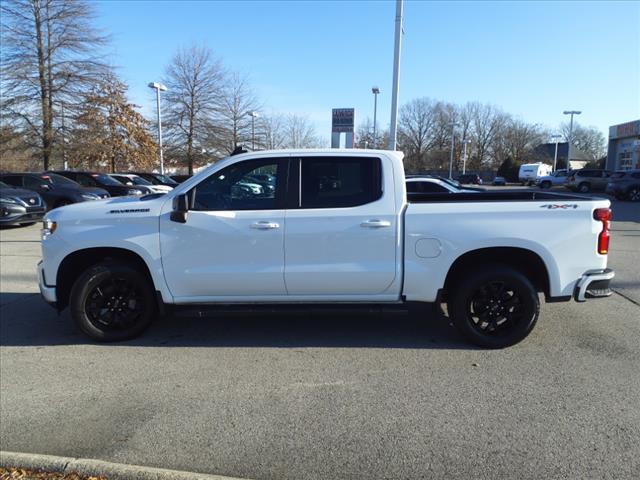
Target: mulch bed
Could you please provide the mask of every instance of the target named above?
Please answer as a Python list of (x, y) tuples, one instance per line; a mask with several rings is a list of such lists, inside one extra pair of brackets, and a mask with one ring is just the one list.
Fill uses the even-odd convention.
[(74, 473), (61, 473), (57, 472), (35, 471), (18, 468), (6, 468), (0, 467), (0, 480), (108, 480), (107, 477), (101, 476), (85, 476)]

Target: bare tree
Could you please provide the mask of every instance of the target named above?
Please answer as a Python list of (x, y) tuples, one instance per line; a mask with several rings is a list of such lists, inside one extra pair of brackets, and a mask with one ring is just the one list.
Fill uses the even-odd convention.
[(14, 119), (27, 134), (27, 138), (39, 139), (37, 144), (45, 170), (49, 167), (56, 136), (55, 122), (56, 110), (62, 108), (63, 102), (69, 110), (79, 105), (80, 98), (103, 72), (104, 65), (100, 49), (107, 41), (93, 25), (94, 15), (91, 5), (81, 0), (14, 0), (0, 3), (2, 52), (0, 56), (0, 83), (3, 117)]
[(401, 107), (399, 119), (398, 138), (398, 143), (405, 153), (405, 163), (410, 164), (419, 169), (424, 162), (426, 153), (434, 147), (434, 131), (436, 124), (437, 109), (436, 104), (433, 100), (426, 98), (419, 98), (411, 101)]
[(313, 124), (309, 121), (307, 117), (294, 114), (290, 114), (286, 118), (284, 129), (285, 141), (286, 148), (316, 148), (320, 146), (320, 142), (316, 134)]
[(241, 76), (240, 74), (235, 73), (230, 76), (227, 82), (220, 104), (218, 115), (218, 121), (221, 131), (221, 148), (230, 154), (238, 145), (251, 142), (251, 118), (248, 112), (255, 112), (260, 111), (261, 107), (254, 92), (251, 88), (246, 77)]
[(184, 158), (187, 164), (189, 175), (193, 173), (194, 163), (208, 145), (213, 133), (221, 130), (215, 123), (216, 115), (223, 96), (225, 75), (220, 61), (214, 57), (210, 49), (206, 47), (192, 45), (177, 51), (166, 69), (164, 80), (168, 90), (163, 96), (163, 109), (167, 131), (168, 150), (174, 154)]
[[(607, 146), (606, 139), (602, 132), (597, 128), (592, 126), (588, 127), (584, 127), (576, 123), (574, 123), (572, 135), (573, 138), (572, 143), (574, 147), (588, 155), (591, 160), (598, 160), (607, 154)], [(569, 123), (561, 124), (561, 130), (566, 142), (569, 138)]]
[(273, 113), (272, 114), (259, 117), (257, 128), (257, 143), (261, 148), (271, 150), (284, 148), (286, 144), (286, 138), (284, 128), (287, 119), (282, 114)]

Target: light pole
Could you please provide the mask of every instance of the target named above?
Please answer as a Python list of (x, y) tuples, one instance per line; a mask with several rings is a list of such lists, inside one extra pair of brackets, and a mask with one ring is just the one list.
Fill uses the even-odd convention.
[(555, 172), (557, 167), (557, 163), (558, 145), (558, 139), (561, 138), (561, 135), (557, 134), (553, 135), (551, 135), (552, 140), (555, 139), (555, 149), (553, 167), (553, 171)]
[(374, 95), (374, 112), (373, 121), (374, 125), (373, 126), (373, 149), (377, 148), (377, 96), (380, 92), (380, 91), (379, 87), (375, 86), (372, 87), (372, 92)]
[(164, 175), (163, 149), (162, 142), (162, 129), (161, 118), (160, 95), (160, 91), (166, 91), (167, 87), (162, 84), (156, 82), (152, 82), (148, 84), (149, 88), (156, 90), (157, 102), (158, 135), (159, 150), (160, 162), (160, 173)]
[(389, 142), (389, 150), (396, 151), (397, 127), (398, 101), (399, 91), (400, 62), (401, 46), (401, 42), (403, 30), (403, 0), (396, 0), (395, 32), (394, 55), (393, 83), (391, 116)]
[(65, 171), (68, 170), (68, 163), (66, 155), (66, 151), (65, 142), (66, 142), (65, 135), (65, 126), (64, 119), (65, 121), (64, 106), (64, 101), (61, 101), (61, 125), (62, 145), (63, 167)]
[(251, 119), (252, 129), (252, 151), (255, 151), (255, 118), (259, 116), (257, 112), (253, 111), (249, 111), (251, 112), (247, 112), (247, 115), (251, 116), (252, 120)]
[(572, 145), (573, 116), (581, 114), (582, 111), (572, 110), (570, 111), (564, 111), (563, 114), (566, 115), (570, 115), (570, 128), (568, 142), (568, 150), (566, 166), (568, 172), (570, 169), (570, 164)]
[(467, 151), (467, 145), (471, 144), (471, 140), (465, 139), (467, 140), (463, 140), (463, 167), (462, 174), (465, 174), (466, 172)]
[(455, 132), (455, 128), (458, 124), (457, 123), (452, 121), (448, 124), (451, 126), (451, 137), (452, 135), (451, 142), (450, 160), (449, 171), (449, 179), (452, 179), (453, 160), (454, 154), (454, 146)]

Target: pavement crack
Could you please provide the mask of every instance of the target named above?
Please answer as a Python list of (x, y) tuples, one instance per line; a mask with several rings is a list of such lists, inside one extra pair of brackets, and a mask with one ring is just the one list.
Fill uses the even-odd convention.
[(615, 293), (632, 303), (638, 306), (640, 306), (640, 302), (636, 301), (624, 294), (615, 289), (612, 289)]

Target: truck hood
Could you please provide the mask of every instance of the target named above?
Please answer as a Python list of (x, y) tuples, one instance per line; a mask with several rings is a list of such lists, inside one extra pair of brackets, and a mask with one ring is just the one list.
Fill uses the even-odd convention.
[(77, 203), (54, 209), (47, 214), (46, 218), (56, 222), (63, 221), (83, 222), (105, 224), (117, 222), (122, 218), (159, 216), (162, 206), (167, 200), (167, 196), (163, 193), (143, 196), (114, 197), (88, 202)]

